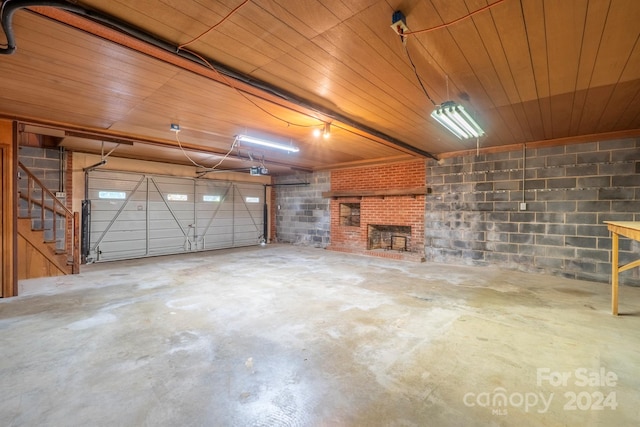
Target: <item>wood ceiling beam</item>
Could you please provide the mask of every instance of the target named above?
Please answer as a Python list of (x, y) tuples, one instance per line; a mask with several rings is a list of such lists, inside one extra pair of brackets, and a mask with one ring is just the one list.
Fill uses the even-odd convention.
[[(0, 119), (14, 120), (18, 122), (22, 125), (32, 125), (37, 127), (48, 128), (57, 131), (62, 131), (68, 136), (129, 145), (136, 143), (151, 145), (167, 148), (176, 149), (182, 149), (203, 154), (211, 154), (223, 156), (227, 153), (227, 150), (221, 150), (185, 142), (180, 143), (181, 147), (175, 142), (163, 139), (140, 136), (134, 136), (116, 131), (79, 126), (65, 123), (61, 123), (33, 118), (10, 116), (0, 114)], [(264, 160), (267, 164), (300, 171), (311, 172), (311, 168), (299, 165), (270, 160)], [(251, 160), (248, 158), (232, 155), (233, 158), (243, 161)]]

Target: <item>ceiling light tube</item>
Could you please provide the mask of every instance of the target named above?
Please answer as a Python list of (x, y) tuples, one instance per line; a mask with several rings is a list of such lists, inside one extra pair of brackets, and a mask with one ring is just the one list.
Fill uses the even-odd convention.
[(451, 115), (452, 120), (462, 128), (463, 128), (468, 135), (475, 137), (479, 137), (480, 135), (472, 126), (459, 112), (454, 110)]
[(241, 142), (244, 142), (268, 147), (283, 150), (289, 152), (299, 152), (299, 148), (291, 145), (287, 145), (267, 140), (246, 135), (236, 135), (236, 139)]
[(460, 139), (478, 138), (486, 133), (482, 129), (477, 123), (465, 110), (463, 106), (459, 105), (452, 101), (446, 101), (432, 112), (430, 115)]
[(455, 108), (457, 116), (461, 117), (462, 121), (469, 126), (470, 130), (474, 136), (474, 137), (478, 137), (483, 135), (484, 133), (483, 129), (479, 126), (477, 122), (470, 116), (463, 106), (460, 105)]
[(460, 139), (465, 139), (467, 138), (466, 134), (463, 129), (462, 129), (446, 115), (441, 112), (434, 110), (431, 115), (435, 119), (443, 126), (448, 130), (455, 135)]

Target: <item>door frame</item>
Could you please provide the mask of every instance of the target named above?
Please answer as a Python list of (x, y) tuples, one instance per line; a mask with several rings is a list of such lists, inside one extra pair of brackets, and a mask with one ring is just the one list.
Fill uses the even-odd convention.
[(17, 122), (8, 120), (0, 120), (0, 175), (2, 179), (0, 198), (0, 228), (1, 242), (0, 263), (0, 297), (9, 297), (18, 295), (17, 254), (17, 163), (18, 146), (17, 141)]

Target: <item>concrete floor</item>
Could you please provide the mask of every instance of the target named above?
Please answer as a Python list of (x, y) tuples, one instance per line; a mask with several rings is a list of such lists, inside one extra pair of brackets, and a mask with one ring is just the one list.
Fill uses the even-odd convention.
[(5, 426), (525, 426), (636, 426), (640, 416), (640, 288), (622, 287), (619, 318), (610, 315), (610, 290), (607, 285), (489, 268), (410, 263), (283, 245), (260, 247), (84, 266), (80, 275), (20, 282), (22, 296), (0, 301), (0, 425)]

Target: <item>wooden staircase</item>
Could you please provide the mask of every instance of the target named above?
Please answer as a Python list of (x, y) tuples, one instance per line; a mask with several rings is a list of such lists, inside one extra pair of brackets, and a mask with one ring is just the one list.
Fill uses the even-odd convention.
[[(70, 211), (55, 195), (43, 185), (41, 181), (19, 161), (19, 169), (21, 173), (21, 179), (19, 193), (18, 246), (18, 280), (40, 277), (45, 277), (79, 273), (80, 258), (79, 229), (79, 215)], [(22, 176), (23, 172), (26, 177), (26, 186)]]

